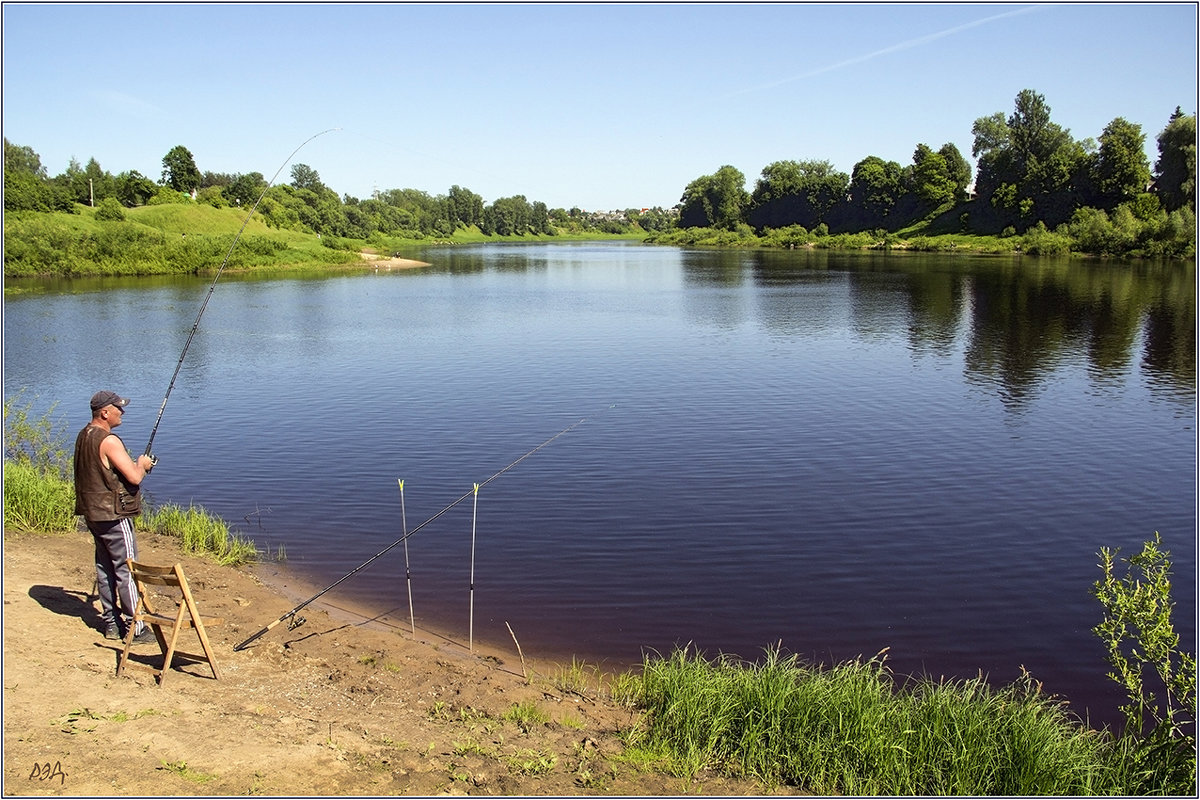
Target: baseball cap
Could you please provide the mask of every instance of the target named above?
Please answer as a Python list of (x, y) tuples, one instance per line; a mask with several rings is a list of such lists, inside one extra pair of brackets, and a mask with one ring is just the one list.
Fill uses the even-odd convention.
[(113, 405), (123, 409), (129, 402), (129, 398), (124, 398), (111, 391), (100, 391), (93, 395), (90, 402), (91, 410), (95, 411), (107, 405)]

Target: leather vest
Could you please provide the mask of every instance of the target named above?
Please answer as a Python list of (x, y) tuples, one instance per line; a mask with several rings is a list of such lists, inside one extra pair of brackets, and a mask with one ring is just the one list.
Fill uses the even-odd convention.
[(114, 434), (99, 427), (88, 424), (77, 436), (74, 455), (74, 474), (76, 501), (74, 512), (89, 521), (107, 521), (139, 515), (141, 508), (140, 486), (128, 484), (118, 471), (111, 467), (105, 467), (100, 456), (100, 446), (106, 437)]

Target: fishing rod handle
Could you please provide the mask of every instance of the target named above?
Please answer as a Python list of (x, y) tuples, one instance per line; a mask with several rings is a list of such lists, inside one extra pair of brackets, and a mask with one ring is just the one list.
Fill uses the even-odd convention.
[(235, 652), (243, 650), (243, 649), (266, 634), (279, 620), (278, 620), (263, 628), (244, 641), (234, 646), (233, 649)]

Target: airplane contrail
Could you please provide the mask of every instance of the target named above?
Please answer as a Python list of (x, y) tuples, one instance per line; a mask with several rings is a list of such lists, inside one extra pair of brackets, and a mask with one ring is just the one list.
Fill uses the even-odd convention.
[(803, 73), (727, 94), (725, 97), (729, 97), (770, 88), (836, 70), (848, 66), (865, 62), (889, 54), (920, 46), (954, 34), (998, 20), (1036, 11), (1039, 6), (1028, 6), (987, 17), (906, 41), (859, 56), (844, 60)]

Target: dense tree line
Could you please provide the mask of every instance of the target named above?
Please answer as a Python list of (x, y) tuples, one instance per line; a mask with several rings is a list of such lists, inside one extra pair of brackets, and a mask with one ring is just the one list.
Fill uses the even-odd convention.
[(548, 208), (544, 202), (530, 201), (523, 195), (499, 198), (487, 205), (481, 196), (456, 184), (444, 195), (433, 196), (417, 189), (394, 189), (376, 193), (368, 200), (338, 194), (323, 183), (318, 172), (309, 165), (297, 163), (291, 167), (290, 182), (269, 187), (261, 172), (232, 174), (201, 171), (186, 146), (175, 146), (162, 158), (162, 174), (157, 182), (131, 170), (114, 176), (104, 170), (93, 157), (83, 168), (73, 158), (64, 174), (50, 178), (34, 149), (4, 140), (5, 211), (77, 211), (79, 205), (95, 206), (101, 219), (121, 219), (123, 208), (165, 203), (199, 202), (217, 207), (250, 207), (262, 197), (259, 210), (269, 226), (364, 241), (375, 235), (415, 238), (450, 236), (455, 230), (474, 226), (487, 235), (551, 235), (599, 230), (611, 233), (625, 233), (637, 226), (646, 231), (663, 230), (674, 224), (674, 215), (662, 209), (629, 209), (617, 215)]
[(444, 196), (413, 189), (393, 189), (362, 199), (338, 194), (324, 184), (316, 170), (302, 163), (291, 167), (291, 182), (268, 188), (262, 173), (233, 174), (201, 172), (188, 148), (176, 145), (164, 157), (158, 182), (132, 170), (111, 175), (92, 158), (83, 167), (73, 158), (64, 173), (50, 178), (33, 149), (4, 141), (4, 210), (76, 211), (79, 204), (96, 206), (104, 219), (120, 219), (124, 208), (160, 203), (197, 202), (218, 206), (250, 207), (262, 196), (259, 209), (268, 225), (357, 240), (379, 235), (412, 238), (451, 236), (457, 229), (474, 227), (489, 235), (549, 235), (597, 230), (615, 234), (638, 228), (651, 234), (677, 229), (708, 228), (769, 241), (803, 242), (809, 232), (889, 234), (928, 220), (935, 231), (1026, 236), (1043, 252), (1082, 250), (1089, 252), (1189, 256), (1195, 249), (1196, 118), (1177, 109), (1157, 138), (1159, 156), (1151, 171), (1141, 127), (1119, 117), (1110, 121), (1097, 140), (1078, 140), (1053, 121), (1044, 97), (1029, 89), (1018, 93), (1012, 114), (997, 113), (977, 119), (972, 128), (976, 174), (954, 144), (917, 144), (908, 165), (867, 155), (847, 175), (823, 160), (782, 160), (767, 165), (749, 193), (743, 173), (729, 165), (687, 184), (677, 209), (629, 209), (617, 215), (547, 207), (520, 194), (485, 203), (480, 195), (455, 184)]
[(1044, 97), (1030, 89), (1018, 93), (1013, 112), (1007, 117), (1001, 112), (975, 120), (972, 154), (977, 160), (973, 199), (967, 196), (972, 177), (970, 164), (950, 142), (935, 150), (921, 142), (906, 166), (871, 155), (858, 162), (849, 176), (824, 161), (779, 161), (765, 166), (752, 191), (747, 193), (745, 175), (728, 164), (689, 183), (682, 194), (679, 226), (768, 234), (773, 230), (795, 227), (839, 233), (900, 230), (922, 220), (940, 217), (962, 232), (1000, 235), (1039, 230), (1069, 238), (1081, 249), (1099, 253), (1128, 252), (1171, 255), (1194, 254), (1196, 117), (1176, 110), (1158, 137), (1159, 157), (1152, 172), (1144, 151), (1145, 137), (1139, 126), (1119, 117), (1107, 125), (1098, 140), (1075, 140), (1068, 131), (1052, 121)]

